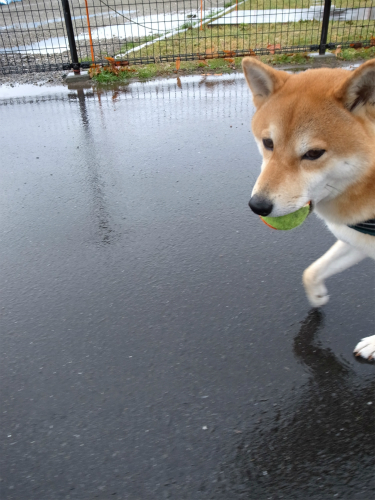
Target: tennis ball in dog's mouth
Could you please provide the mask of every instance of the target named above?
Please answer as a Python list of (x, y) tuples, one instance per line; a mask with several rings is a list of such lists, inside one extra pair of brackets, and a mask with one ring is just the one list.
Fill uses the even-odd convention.
[(265, 224), (274, 229), (281, 230), (289, 230), (299, 226), (303, 223), (309, 214), (310, 210), (310, 204), (308, 204), (296, 211), (286, 215), (278, 217), (260, 217)]

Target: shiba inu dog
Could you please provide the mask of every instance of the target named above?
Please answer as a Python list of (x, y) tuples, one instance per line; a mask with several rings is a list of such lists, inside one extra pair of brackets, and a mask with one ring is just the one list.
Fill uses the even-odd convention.
[[(269, 67), (254, 58), (246, 57), (243, 61), (243, 70), (252, 94), (256, 110), (252, 122), (252, 129), (263, 160), (260, 174), (253, 189), (249, 206), (258, 215), (276, 217), (294, 212), (310, 202), (311, 208), (325, 223), (338, 240), (325, 254), (303, 272), (303, 282), (308, 299), (313, 307), (323, 306), (329, 301), (325, 280), (368, 257), (375, 259), (375, 60), (370, 60), (352, 72), (342, 69), (313, 69), (293, 75)], [(354, 353), (368, 359), (375, 360), (375, 334), (364, 339), (355, 346)]]

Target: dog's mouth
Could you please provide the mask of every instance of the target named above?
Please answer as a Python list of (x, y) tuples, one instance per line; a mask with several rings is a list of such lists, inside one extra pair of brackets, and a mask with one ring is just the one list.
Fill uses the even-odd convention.
[(313, 212), (314, 208), (313, 202), (310, 200), (305, 206), (309, 205), (309, 212), (308, 216), (309, 215)]

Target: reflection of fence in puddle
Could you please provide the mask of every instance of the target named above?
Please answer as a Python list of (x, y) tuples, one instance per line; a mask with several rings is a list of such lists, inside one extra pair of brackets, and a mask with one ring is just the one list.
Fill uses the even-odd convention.
[[(252, 106), (250, 93), (242, 74), (236, 74), (217, 77), (211, 77), (193, 76), (181, 79), (180, 82), (175, 79), (161, 80), (157, 82), (135, 83), (124, 88), (114, 89), (110, 91), (96, 88), (87, 91), (86, 98), (90, 107), (99, 103), (103, 110), (118, 109), (118, 105), (125, 101), (132, 102), (137, 106), (136, 121), (143, 123), (158, 121), (167, 117), (175, 122), (184, 121), (195, 116), (200, 113), (208, 117), (225, 115), (227, 117), (235, 116), (240, 110), (248, 108), (250, 117)], [(72, 93), (68, 99), (75, 100), (75, 96)]]
[[(154, 82), (131, 84), (125, 88), (108, 90), (92, 89), (70, 90), (65, 87), (55, 89), (56, 95), (43, 95), (44, 88), (37, 89), (41, 94), (2, 100), (0, 88), (0, 107), (12, 107), (12, 116), (21, 123), (35, 111), (39, 116), (52, 115), (59, 124), (59, 135), (66, 144), (71, 144), (65, 150), (75, 163), (75, 148), (79, 144), (80, 154), (86, 161), (77, 161), (75, 168), (85, 175), (85, 191), (88, 196), (87, 206), (95, 223), (90, 242), (102, 246), (111, 246), (119, 239), (117, 218), (113, 213), (111, 199), (111, 184), (108, 180), (108, 149), (115, 148), (118, 153), (117, 157), (121, 164), (121, 169), (130, 170), (127, 152), (129, 148), (142, 148), (147, 138), (147, 130), (152, 133), (162, 127), (166, 130), (180, 128), (180, 140), (190, 151), (210, 142), (210, 137), (218, 131), (215, 125), (233, 117), (233, 131), (229, 128), (227, 120), (225, 130), (235, 139), (238, 116), (251, 116), (251, 97), (242, 75), (228, 75), (224, 77), (203, 78), (199, 76), (182, 78), (180, 87), (176, 79), (162, 80)], [(206, 127), (207, 137), (197, 137), (197, 142), (190, 142), (185, 136), (185, 128), (195, 129), (197, 114)], [(169, 163), (171, 154), (168, 134), (163, 134), (159, 146), (165, 157), (165, 161)], [(202, 156), (202, 168), (211, 162)], [(114, 128), (123, 131), (115, 137), (113, 133)], [(21, 86), (13, 89), (14, 95), (21, 90)], [(150, 161), (151, 165), (153, 161), (152, 155)]]
[[(132, 122), (146, 123), (167, 115), (177, 121), (189, 119), (197, 114), (197, 108), (207, 116), (235, 116), (238, 111), (248, 109), (250, 117), (252, 108), (251, 97), (242, 74), (234, 74), (215, 77), (203, 77), (199, 75), (181, 78), (179, 81), (173, 78), (169, 79), (142, 83), (133, 83), (113, 89), (88, 88), (81, 91), (70, 90), (66, 87), (50, 88), (47, 95), (45, 89), (32, 86), (23, 86), (7, 89), (4, 96), (0, 95), (0, 106), (13, 106), (38, 103), (41, 105), (46, 102), (53, 106), (76, 106), (77, 101), (82, 108), (83, 99), (87, 108), (87, 117), (92, 113), (96, 114), (99, 107), (104, 113), (105, 119), (109, 119), (113, 110), (124, 101), (131, 102), (137, 107), (137, 113), (133, 114)], [(70, 113), (55, 111), (61, 113), (62, 118)], [(112, 117), (120, 121), (121, 114)]]

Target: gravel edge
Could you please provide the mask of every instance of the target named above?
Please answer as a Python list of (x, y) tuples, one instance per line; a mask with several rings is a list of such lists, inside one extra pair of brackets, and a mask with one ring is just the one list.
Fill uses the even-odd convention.
[(0, 86), (11, 86), (29, 84), (39, 86), (55, 86), (63, 84), (64, 80), (67, 75), (68, 71), (50, 71), (48, 72), (43, 72), (12, 74), (0, 74)]

